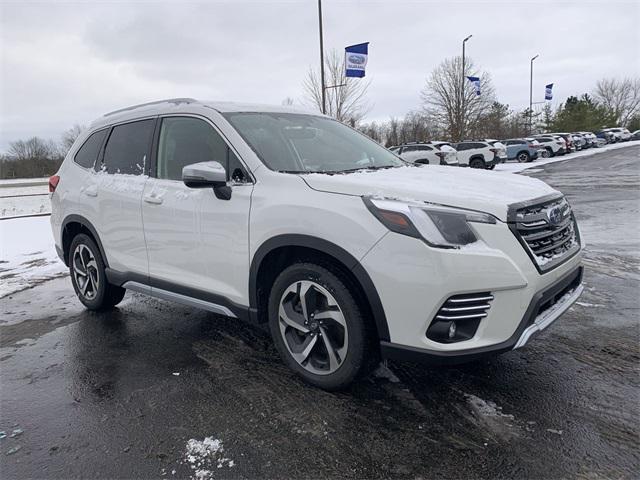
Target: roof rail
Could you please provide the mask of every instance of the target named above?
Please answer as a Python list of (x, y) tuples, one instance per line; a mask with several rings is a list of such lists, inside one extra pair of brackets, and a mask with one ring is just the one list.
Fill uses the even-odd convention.
[(127, 107), (109, 112), (103, 115), (105, 117), (118, 113), (137, 109), (143, 107), (164, 103), (172, 103), (176, 104), (186, 103), (188, 104), (197, 102), (197, 100), (192, 98), (173, 98), (169, 99), (166, 99), (139, 104)]

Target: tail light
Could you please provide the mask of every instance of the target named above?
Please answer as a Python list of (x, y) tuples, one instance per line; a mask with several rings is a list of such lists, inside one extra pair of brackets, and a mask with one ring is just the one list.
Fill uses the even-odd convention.
[(51, 193), (55, 192), (55, 190), (60, 180), (60, 178), (58, 175), (54, 175), (49, 178), (49, 182), (48, 184), (49, 188), (49, 192)]
[(497, 148), (490, 148), (489, 150), (494, 153), (498, 153), (499, 151), (499, 149)]
[(528, 147), (531, 148), (536, 148), (536, 145), (534, 144), (528, 144)]
[(445, 152), (435, 152), (435, 153), (440, 159), (444, 159), (446, 157), (447, 153)]

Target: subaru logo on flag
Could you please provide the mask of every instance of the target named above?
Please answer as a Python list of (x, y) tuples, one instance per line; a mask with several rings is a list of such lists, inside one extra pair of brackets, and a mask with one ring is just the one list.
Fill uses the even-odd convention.
[(362, 65), (366, 63), (366, 56), (364, 56), (356, 54), (351, 54), (349, 55), (348, 56), (348, 63), (358, 65)]
[(552, 89), (554, 84), (553, 83), (545, 86), (545, 100), (552, 100), (553, 95), (552, 94)]
[(368, 42), (365, 43), (349, 46), (345, 48), (345, 77), (352, 77), (361, 78), (365, 76), (365, 69), (368, 58)]
[(474, 85), (475, 89), (476, 95), (480, 95), (481, 94), (480, 83), (480, 78), (478, 77), (471, 76), (467, 76), (467, 79)]

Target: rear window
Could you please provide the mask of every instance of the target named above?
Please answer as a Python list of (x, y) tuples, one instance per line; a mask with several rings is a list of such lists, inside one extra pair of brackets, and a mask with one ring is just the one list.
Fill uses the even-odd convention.
[(98, 154), (102, 146), (105, 137), (109, 129), (104, 129), (99, 131), (98, 131), (89, 136), (85, 142), (77, 152), (74, 157), (74, 162), (85, 168), (92, 168), (97, 160)]
[(114, 127), (110, 135), (106, 145), (103, 161), (103, 169), (110, 174), (126, 174), (139, 175), (143, 173), (148, 156), (151, 139), (153, 132), (155, 123), (155, 119), (149, 119), (125, 124)]

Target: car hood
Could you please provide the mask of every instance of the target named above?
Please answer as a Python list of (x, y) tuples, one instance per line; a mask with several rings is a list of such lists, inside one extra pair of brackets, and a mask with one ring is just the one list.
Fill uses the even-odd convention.
[(507, 221), (508, 206), (512, 204), (531, 200), (552, 194), (561, 194), (543, 182), (532, 178), (509, 173), (442, 166), (425, 166), (423, 167), (403, 167), (371, 171), (364, 171), (342, 174), (306, 174), (301, 176), (310, 188), (318, 191), (357, 196), (373, 196), (434, 203), (475, 210), (492, 214), (502, 221)]

